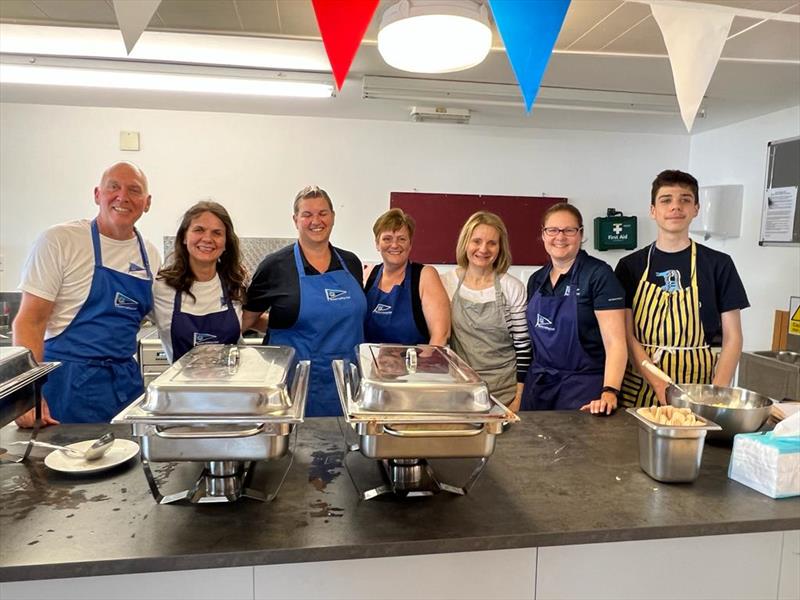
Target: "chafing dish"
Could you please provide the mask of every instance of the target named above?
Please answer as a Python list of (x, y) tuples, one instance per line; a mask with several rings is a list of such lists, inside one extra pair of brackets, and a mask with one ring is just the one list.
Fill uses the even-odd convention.
[[(358, 449), (364, 457), (381, 461), (387, 481), (386, 485), (359, 494), (365, 499), (390, 491), (406, 495), (426, 495), (441, 489), (461, 494), (465, 494), (480, 474), (494, 449), (496, 436), (502, 433), (504, 423), (515, 422), (520, 419), (490, 395), (486, 384), (464, 361), (448, 348), (424, 345), (362, 344), (357, 347), (357, 365), (340, 360), (333, 361), (332, 366), (345, 420), (359, 438), (358, 444), (348, 444), (348, 450)], [(479, 459), (479, 464), (463, 487), (451, 486), (439, 481), (428, 463), (428, 459), (455, 459)]]
[[(278, 492), (267, 495), (247, 487), (256, 461), (288, 459), (285, 474), (291, 464), (290, 437), (304, 417), (310, 361), (296, 361), (293, 348), (278, 346), (202, 345), (194, 348), (149, 384), (146, 393), (113, 419), (112, 423), (129, 423), (141, 447), (142, 462), (152, 493), (158, 502), (163, 503), (185, 500), (192, 502), (221, 502), (234, 500), (243, 495), (264, 500), (271, 500)], [(151, 462), (196, 462), (206, 465), (193, 489), (164, 497), (159, 491), (150, 467)]]
[[(41, 388), (45, 381), (46, 375), (61, 365), (59, 362), (49, 362), (37, 363), (29, 349), (24, 347), (0, 347), (0, 428), (31, 409), (35, 409), (36, 420), (31, 437), (31, 441), (35, 439), (39, 431), (41, 412)], [(32, 447), (30, 443), (26, 448), (23, 456), (9, 460), (16, 462), (24, 460), (29, 454)]]
[(692, 482), (698, 477), (701, 464), (705, 438), (709, 431), (720, 431), (721, 427), (707, 419), (700, 417), (701, 425), (679, 426), (660, 425), (640, 413), (643, 409), (628, 408), (627, 412), (634, 416), (639, 422), (639, 445), (640, 465), (643, 471), (655, 480), (663, 482)]

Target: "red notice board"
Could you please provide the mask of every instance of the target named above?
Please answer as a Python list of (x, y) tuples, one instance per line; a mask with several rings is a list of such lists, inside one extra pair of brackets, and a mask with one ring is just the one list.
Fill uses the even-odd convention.
[(493, 212), (502, 218), (509, 232), (513, 265), (544, 265), (548, 259), (541, 240), (540, 230), (542, 214), (551, 206), (559, 202), (566, 202), (567, 198), (520, 196), (418, 193), (414, 192), (390, 192), (390, 208), (400, 208), (413, 217), (416, 223), (411, 259), (417, 262), (432, 264), (455, 264), (456, 245), (461, 228), (471, 214), (481, 210)]

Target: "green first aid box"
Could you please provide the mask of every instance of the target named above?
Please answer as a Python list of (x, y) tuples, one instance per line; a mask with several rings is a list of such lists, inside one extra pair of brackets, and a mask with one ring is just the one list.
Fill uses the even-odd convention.
[(594, 219), (594, 243), (595, 249), (602, 251), (613, 250), (629, 250), (637, 248), (637, 217), (633, 216), (624, 216), (620, 213), (615, 215), (609, 209), (609, 216), (603, 217), (598, 217)]

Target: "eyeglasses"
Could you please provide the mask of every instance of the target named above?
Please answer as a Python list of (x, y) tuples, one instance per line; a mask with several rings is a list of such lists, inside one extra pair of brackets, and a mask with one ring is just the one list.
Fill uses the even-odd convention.
[(562, 233), (567, 237), (574, 237), (584, 228), (580, 227), (567, 227), (563, 228), (553, 227), (543, 227), (542, 232), (549, 237), (555, 237), (557, 234)]

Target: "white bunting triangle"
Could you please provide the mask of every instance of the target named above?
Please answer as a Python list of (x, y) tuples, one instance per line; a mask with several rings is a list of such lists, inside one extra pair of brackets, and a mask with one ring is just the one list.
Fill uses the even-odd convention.
[(702, 7), (667, 5), (652, 2), (651, 7), (652, 13), (662, 33), (671, 65), (676, 92), (682, 118), (688, 131), (690, 132), (727, 38), (734, 15), (733, 11), (722, 11), (715, 5), (713, 11)]
[(162, 0), (114, 0), (113, 3), (118, 24), (129, 56), (138, 40), (149, 24), (159, 5)]

